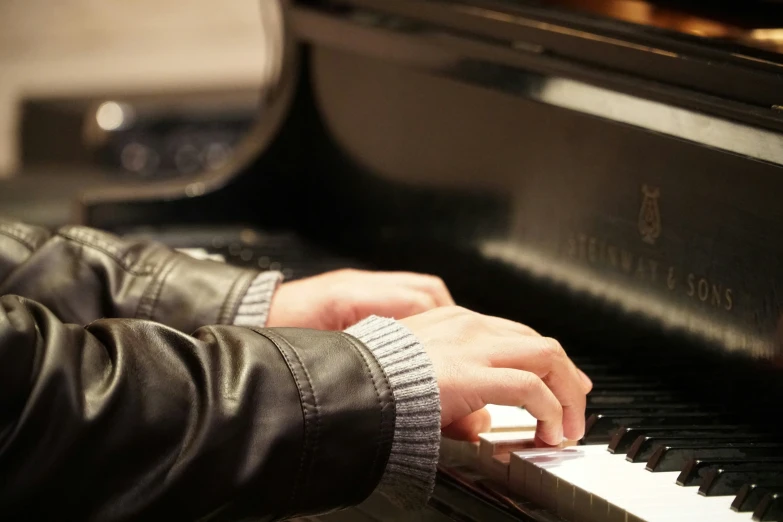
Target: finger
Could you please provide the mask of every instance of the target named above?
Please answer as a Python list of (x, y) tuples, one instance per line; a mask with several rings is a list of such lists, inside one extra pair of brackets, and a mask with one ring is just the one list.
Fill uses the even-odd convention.
[(535, 330), (527, 325), (510, 320), (498, 317), (486, 315), (482, 315), (487, 325), (503, 331), (507, 331), (524, 335), (542, 336)]
[(469, 441), (474, 442), (478, 440), (479, 434), (489, 432), (491, 428), (491, 417), (486, 408), (474, 412), (466, 417), (461, 418), (450, 424), (442, 430), (442, 434), (450, 439)]
[(438, 307), (432, 295), (412, 288), (393, 285), (373, 286), (368, 289), (369, 295), (365, 302), (368, 312), (378, 315), (382, 315), (396, 319), (401, 319), (422, 313)]
[[(542, 337), (541, 334), (532, 328), (524, 324), (498, 317), (480, 314), (485, 320), (486, 324), (495, 327), (499, 330), (512, 332), (524, 335), (528, 335)], [(584, 393), (589, 393), (593, 386), (592, 382), (569, 358), (569, 362), (582, 381)]]
[(538, 376), (529, 372), (512, 369), (495, 369), (483, 371), (480, 378), (475, 379), (476, 392), (485, 404), (493, 404), (524, 407), (538, 420), (536, 436), (546, 443), (552, 445), (559, 445), (563, 440), (564, 433), (563, 420), (563, 408), (555, 395)]
[(593, 388), (593, 384), (590, 378), (581, 370), (577, 367), (576, 369), (578, 373), (582, 379), (585, 392), (585, 393), (589, 393), (592, 389)]
[(510, 368), (532, 372), (543, 380), (557, 398), (563, 409), (563, 428), (565, 437), (571, 440), (579, 440), (584, 436), (586, 397), (585, 384), (575, 365), (571, 362), (558, 342), (550, 338), (531, 336), (520, 336), (500, 340), (488, 350), (491, 365), (496, 368)]
[(385, 283), (402, 285), (425, 292), (432, 296), (437, 306), (453, 306), (455, 303), (447, 287), (441, 278), (436, 276), (407, 272), (380, 272), (378, 274), (386, 279)]
[[(498, 327), (498, 329), (504, 329), (508, 331), (518, 333), (522, 335), (530, 335), (540, 337), (542, 337), (541, 334), (528, 326), (523, 324), (501, 318), (490, 316), (482, 316), (486, 318), (487, 323)], [(592, 390), (593, 384), (587, 375), (582, 372), (568, 357), (568, 362), (573, 367), (573, 371), (578, 375), (582, 383), (583, 392), (586, 394)]]

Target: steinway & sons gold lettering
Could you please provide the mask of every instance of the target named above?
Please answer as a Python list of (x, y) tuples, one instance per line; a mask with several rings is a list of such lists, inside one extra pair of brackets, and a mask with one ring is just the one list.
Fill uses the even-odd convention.
[(659, 285), (667, 290), (727, 311), (732, 311), (734, 307), (734, 290), (722, 282), (710, 279), (703, 275), (687, 271), (675, 265), (662, 262), (661, 260), (639, 255), (632, 251), (597, 237), (584, 234), (572, 234), (567, 240), (567, 255), (577, 261), (615, 271), (651, 285)]

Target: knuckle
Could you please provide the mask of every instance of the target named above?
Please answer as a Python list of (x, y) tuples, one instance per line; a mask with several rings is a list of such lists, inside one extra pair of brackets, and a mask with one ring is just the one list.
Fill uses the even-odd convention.
[(518, 392), (527, 395), (537, 395), (541, 391), (544, 386), (543, 381), (534, 374), (529, 372), (519, 372), (515, 384)]
[(547, 337), (541, 337), (539, 343), (540, 358), (553, 362), (565, 357), (565, 352), (560, 343), (555, 339)]
[(462, 307), (454, 305), (439, 308), (441, 312), (448, 317), (462, 319), (472, 314), (466, 309)]
[(338, 278), (342, 279), (346, 279), (350, 277), (354, 274), (354, 270), (349, 268), (340, 268), (323, 275), (329, 275)]
[(553, 400), (551, 409), (553, 418), (559, 420), (563, 418), (564, 414), (563, 406), (558, 402)]
[(444, 281), (443, 281), (441, 277), (433, 275), (428, 275), (427, 277), (430, 283), (433, 287), (438, 289), (440, 290), (444, 290), (446, 289), (446, 285)]
[(471, 329), (476, 329), (483, 328), (484, 322), (481, 316), (475, 313), (471, 312), (466, 312), (460, 316), (461, 319), (466, 326)]
[(521, 323), (518, 323), (520, 328), (520, 331), (524, 333), (524, 335), (535, 337), (541, 337), (541, 334), (536, 331), (536, 330), (529, 326)]
[(415, 304), (417, 306), (423, 310), (427, 310), (435, 308), (436, 303), (433, 297), (425, 293), (416, 293)]
[(451, 321), (453, 322), (455, 331), (459, 336), (470, 336), (471, 334), (475, 334), (478, 329), (478, 323), (475, 317), (470, 314), (460, 314), (456, 316), (452, 316)]

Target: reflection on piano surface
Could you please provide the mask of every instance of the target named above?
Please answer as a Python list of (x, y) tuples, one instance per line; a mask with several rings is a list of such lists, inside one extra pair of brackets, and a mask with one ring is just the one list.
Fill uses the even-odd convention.
[(322, 0), (284, 2), (286, 26), (278, 85), (270, 91), (265, 116), (235, 165), (191, 179), (155, 182), (141, 189), (87, 194), (80, 209), (85, 223), (126, 233), (150, 234), (178, 248), (196, 248), (234, 263), (280, 269), (295, 278), (342, 266), (416, 270), (441, 274), (461, 305), (518, 320), (560, 340), (596, 385), (588, 401), (586, 437), (558, 448), (531, 448), (535, 421), (522, 409), (492, 408), (493, 431), (474, 443), (443, 442), (438, 484), (429, 509), (413, 518), (372, 497), (358, 508), (320, 518), (327, 520), (522, 520), (583, 522), (783, 520), (783, 437), (777, 423), (783, 412), (783, 117), (782, 5), (769, 1), (683, 7), (685, 2), (484, 0)]
[(746, 6), (738, 12), (736, 8), (727, 10), (722, 6), (698, 6), (694, 9), (693, 3), (670, 1), (659, 2), (642, 0), (547, 0), (547, 4), (566, 7), (636, 24), (725, 42), (738, 43), (748, 46), (780, 53), (783, 49), (783, 8), (778, 4), (771, 2), (766, 5), (762, 2), (750, 7)]

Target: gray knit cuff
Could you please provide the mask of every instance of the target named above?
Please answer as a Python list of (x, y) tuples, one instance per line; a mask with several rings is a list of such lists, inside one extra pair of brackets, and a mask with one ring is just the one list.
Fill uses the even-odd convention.
[(267, 322), (270, 307), (273, 295), (283, 278), (282, 273), (275, 271), (266, 271), (258, 274), (251, 284), (240, 302), (233, 324), (239, 326), (249, 326), (264, 327)]
[(345, 332), (361, 340), (373, 353), (387, 376), (395, 399), (396, 418), (391, 451), (387, 466), (378, 490), (403, 509), (420, 509), (425, 505), (434, 489), (440, 442), (441, 414), (439, 391), (433, 366), (429, 358), (416, 338), (404, 325), (392, 319), (372, 316), (349, 328)]

